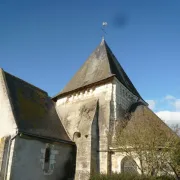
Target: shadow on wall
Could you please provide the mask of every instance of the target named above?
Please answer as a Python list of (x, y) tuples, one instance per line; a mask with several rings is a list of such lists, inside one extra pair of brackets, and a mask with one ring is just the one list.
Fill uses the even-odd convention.
[(61, 180), (74, 180), (75, 176), (76, 164), (76, 157), (77, 149), (76, 144), (72, 149), (69, 160), (67, 161), (64, 167), (64, 171), (66, 172), (64, 178)]
[(91, 171), (90, 169), (91, 174), (96, 174), (100, 172), (100, 167), (99, 160), (100, 162), (99, 155), (99, 128), (98, 113), (98, 107), (97, 109), (94, 120), (93, 119), (91, 130)]

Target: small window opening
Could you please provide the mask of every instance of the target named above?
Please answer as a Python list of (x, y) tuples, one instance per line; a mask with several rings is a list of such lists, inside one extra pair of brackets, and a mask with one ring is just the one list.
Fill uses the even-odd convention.
[(48, 146), (45, 151), (45, 163), (48, 163), (50, 159), (50, 148)]
[(45, 151), (44, 160), (44, 171), (47, 172), (48, 172), (50, 163), (50, 154), (51, 152), (50, 147), (46, 147)]

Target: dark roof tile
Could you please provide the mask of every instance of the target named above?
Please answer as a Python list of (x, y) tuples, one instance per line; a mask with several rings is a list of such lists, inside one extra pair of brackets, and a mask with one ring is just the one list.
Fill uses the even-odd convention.
[(54, 97), (52, 98), (56, 98), (59, 96), (78, 89), (103, 80), (113, 76), (115, 75), (119, 81), (135, 95), (141, 98), (140, 94), (138, 92), (130, 80), (127, 75), (110, 49), (105, 41), (104, 39), (101, 43), (85, 62), (79, 70), (69, 82), (61, 92)]
[(55, 109), (54, 103), (51, 99), (46, 92), (20, 79), (6, 72), (4, 72), (6, 82), (9, 93), (10, 98), (17, 126), (19, 130), (24, 132), (33, 134), (35, 135), (58, 139), (70, 141), (70, 140), (63, 127)]

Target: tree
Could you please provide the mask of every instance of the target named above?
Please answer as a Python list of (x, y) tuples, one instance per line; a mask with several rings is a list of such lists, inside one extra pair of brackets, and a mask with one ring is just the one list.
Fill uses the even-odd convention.
[(147, 107), (141, 105), (133, 112), (128, 112), (124, 117), (124, 119), (119, 120), (116, 126), (116, 132), (114, 138), (114, 146), (119, 147), (119, 150), (126, 154), (128, 156), (134, 159), (138, 159), (139, 163), (136, 163), (138, 169), (140, 170), (141, 174), (152, 176), (156, 176), (162, 174), (171, 174), (173, 170), (178, 180), (179, 176), (180, 154), (179, 150), (180, 146), (179, 136), (174, 132), (162, 121)]
[[(173, 143), (171, 148), (169, 148), (169, 159), (168, 163), (171, 168), (176, 176), (177, 179), (179, 180), (180, 178), (180, 138), (174, 138), (172, 139), (172, 143)], [(180, 133), (180, 129), (179, 125), (176, 125), (171, 127), (175, 133), (179, 137)]]

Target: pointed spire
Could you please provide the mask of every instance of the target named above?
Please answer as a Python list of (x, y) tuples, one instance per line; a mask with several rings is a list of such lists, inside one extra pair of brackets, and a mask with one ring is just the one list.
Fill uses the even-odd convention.
[(141, 98), (138, 92), (134, 86), (121, 66), (104, 39), (103, 37), (102, 40), (100, 44), (96, 49), (89, 57), (83, 65), (61, 92), (53, 98), (55, 98), (63, 94), (69, 93), (71, 92), (90, 85), (99, 82), (103, 80), (103, 81), (110, 78), (111, 77), (116, 76), (117, 79), (128, 89), (134, 94), (136, 95), (136, 96)]

